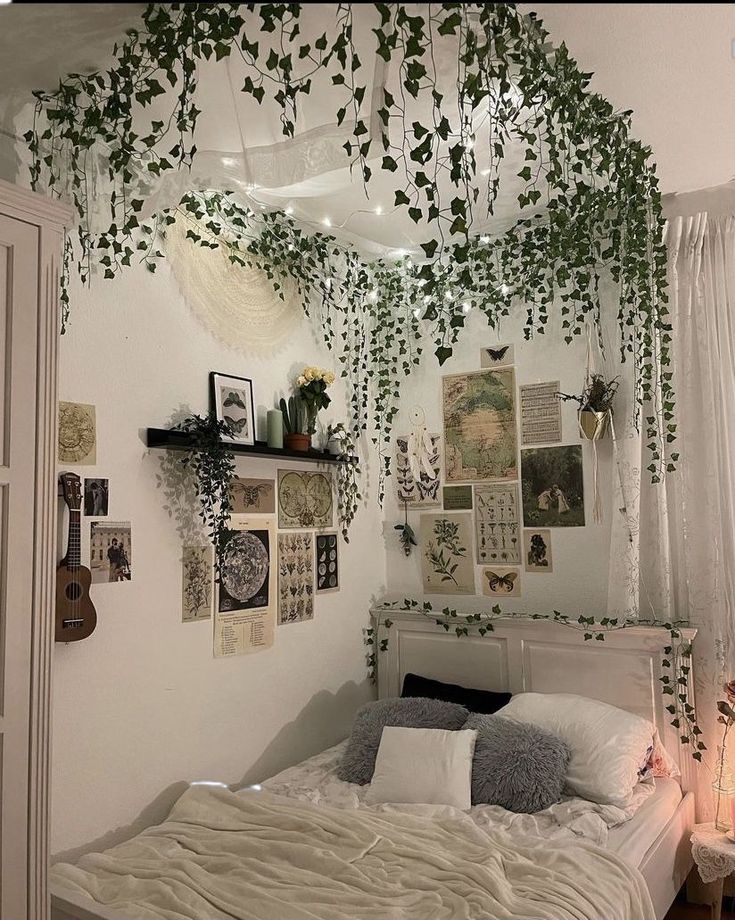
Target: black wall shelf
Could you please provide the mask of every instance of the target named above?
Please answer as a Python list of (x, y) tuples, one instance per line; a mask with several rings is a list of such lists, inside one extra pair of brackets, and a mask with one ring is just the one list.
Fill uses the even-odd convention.
[[(234, 443), (228, 445), (234, 454), (286, 459), (314, 463), (336, 463), (351, 462), (345, 458), (337, 457), (326, 452), (311, 449), (307, 452), (296, 451), (284, 448), (270, 448), (266, 442), (256, 441), (255, 445), (246, 445)], [(173, 450), (186, 450), (191, 448), (192, 438), (189, 433), (173, 429), (147, 428), (147, 444), (149, 448), (159, 448)]]

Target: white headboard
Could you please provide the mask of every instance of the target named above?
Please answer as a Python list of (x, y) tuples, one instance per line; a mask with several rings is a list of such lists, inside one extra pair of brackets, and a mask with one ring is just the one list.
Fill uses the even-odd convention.
[[(672, 644), (669, 632), (661, 628), (631, 627), (607, 633), (604, 641), (586, 640), (582, 631), (548, 621), (514, 620), (495, 620), (494, 631), (484, 636), (472, 635), (458, 637), (422, 614), (376, 608), (372, 612), (378, 650), (382, 639), (388, 639), (387, 651), (376, 651), (379, 697), (399, 696), (405, 674), (412, 673), (473, 688), (501, 691), (569, 692), (601, 700), (642, 716), (654, 723), (667, 750), (678, 761), (682, 774), (682, 786), (687, 791), (694, 788), (694, 763), (689, 746), (680, 744), (679, 733), (670, 723), (659, 679), (663, 674), (664, 648)], [(697, 629), (682, 629), (682, 638), (692, 643)], [(383, 624), (387, 618), (393, 623), (388, 630)]]

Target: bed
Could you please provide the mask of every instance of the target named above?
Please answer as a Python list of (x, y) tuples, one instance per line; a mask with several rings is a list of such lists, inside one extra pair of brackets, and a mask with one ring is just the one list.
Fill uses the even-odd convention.
[[(135, 920), (139, 917), (309, 917), (414, 917), (417, 910), (452, 919), (483, 915), (480, 895), (459, 878), (469, 864), (489, 866), (498, 860), (497, 877), (477, 881), (480, 890), (490, 885), (498, 917), (555, 916), (533, 908), (552, 890), (570, 916), (610, 920), (613, 902), (630, 899), (619, 915), (663, 919), (692, 865), (688, 839), (694, 823), (691, 767), (663, 710), (658, 681), (667, 632), (638, 627), (610, 637), (603, 643), (584, 643), (581, 634), (555, 624), (514, 621), (501, 625), (490, 638), (454, 637), (419, 615), (391, 613), (390, 643), (379, 659), (379, 696), (397, 696), (407, 671), (488, 690), (571, 692), (600, 699), (651, 719), (682, 771), (681, 779), (658, 778), (629, 815), (573, 797), (537, 815), (515, 815), (496, 806), (474, 806), (467, 814), (430, 806), (364, 806), (365, 788), (342, 782), (335, 776), (343, 745), (338, 745), (255, 786), (234, 793), (223, 787), (194, 786), (179, 800), (167, 822), (106, 854), (92, 854), (80, 862), (96, 872), (91, 893), (88, 878), (78, 867), (55, 867), (51, 874), (53, 920)], [(266, 897), (250, 878), (240, 878), (231, 891), (211, 889), (209, 877), (202, 877), (202, 852), (222, 861), (224, 850), (240, 867), (265, 855), (269, 874)], [(119, 881), (132, 865), (149, 871), (153, 912), (120, 909)], [(341, 839), (340, 864), (314, 866), (302, 855), (308, 839), (318, 863), (324, 859), (324, 840)], [(333, 891), (323, 879), (358, 872), (350, 893)], [(406, 886), (422, 899), (405, 906), (391, 881), (400, 876), (402, 893)], [(154, 877), (163, 857), (174, 868), (163, 888)], [(576, 891), (555, 884), (571, 871), (565, 860), (573, 863)], [(168, 901), (160, 892), (177, 889), (183, 902)], [(290, 873), (276, 878), (280, 857), (290, 866)], [(195, 868), (176, 861), (196, 852)], [(421, 865), (412, 865), (413, 853), (424, 849)], [(229, 843), (218, 853), (214, 851), (226, 835)], [(254, 840), (263, 849), (258, 853), (248, 849)], [(378, 629), (384, 613), (373, 613)], [(351, 900), (362, 885), (362, 901)], [(305, 875), (293, 876), (295, 863)], [(693, 629), (684, 638), (694, 640)]]

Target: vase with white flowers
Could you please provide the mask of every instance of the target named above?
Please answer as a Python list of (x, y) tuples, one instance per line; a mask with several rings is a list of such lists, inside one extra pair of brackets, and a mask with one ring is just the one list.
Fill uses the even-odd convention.
[(335, 374), (328, 370), (314, 366), (306, 366), (296, 380), (297, 392), (303, 404), (306, 415), (306, 433), (312, 436), (315, 434), (318, 411), (329, 406), (331, 400), (326, 391), (335, 381)]

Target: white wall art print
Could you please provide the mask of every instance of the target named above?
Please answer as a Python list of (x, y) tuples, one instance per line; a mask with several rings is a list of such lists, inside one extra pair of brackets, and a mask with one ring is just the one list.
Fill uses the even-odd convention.
[(521, 597), (521, 583), (520, 570), (501, 566), (493, 566), (482, 569), (481, 575), (482, 585), (482, 594), (486, 596), (500, 598)]
[(213, 565), (214, 559), (213, 548), (210, 544), (199, 546), (184, 546), (182, 553), (182, 622), (195, 622), (211, 618), (213, 592)]
[(558, 443), (562, 440), (561, 402), (558, 396), (560, 385), (559, 380), (550, 382), (520, 385), (519, 390), (521, 441), (522, 445)]
[(339, 591), (340, 584), (339, 540), (337, 532), (316, 534), (315, 546), (316, 554), (316, 593), (320, 594)]
[(428, 594), (475, 594), (472, 528), (472, 513), (423, 513), (420, 522), (420, 539), (423, 591)]
[(519, 564), (521, 560), (520, 507), (517, 482), (508, 484), (484, 484), (474, 486), (474, 509), (477, 559), (479, 564)]
[(527, 528), (523, 533), (524, 549), (524, 561), (526, 570), (530, 572), (553, 573), (553, 560), (551, 546), (551, 529), (532, 530)]
[(278, 534), (278, 572), (279, 602), (278, 621), (280, 625), (314, 619), (314, 535), (310, 532), (294, 532)]
[(278, 470), (278, 529), (331, 528), (334, 522), (334, 508), (332, 474), (328, 472), (306, 472), (291, 470)]
[(232, 515), (230, 521), (230, 528), (222, 553), (214, 629), (214, 657), (231, 657), (269, 648), (273, 644), (276, 613), (276, 576), (273, 560), (275, 549), (275, 523), (272, 518), (251, 518)]
[(409, 457), (409, 435), (401, 435), (396, 438), (396, 481), (398, 501), (414, 507), (438, 506), (441, 474), (441, 435), (430, 433), (427, 437), (427, 448), (425, 452), (424, 461), (419, 470), (420, 474), (418, 479), (415, 477)]

